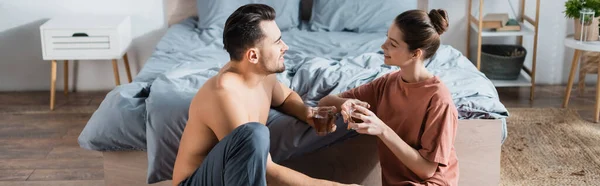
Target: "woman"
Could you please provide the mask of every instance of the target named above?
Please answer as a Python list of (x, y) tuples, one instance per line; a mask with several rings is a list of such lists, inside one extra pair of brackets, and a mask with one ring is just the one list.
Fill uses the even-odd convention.
[(411, 10), (397, 16), (388, 31), (388, 38), (382, 46), (384, 52), (385, 64), (399, 66), (400, 70), (385, 75), (373, 81), (338, 95), (329, 95), (320, 101), (319, 106), (336, 106), (342, 113), (345, 123), (354, 118), (362, 120), (361, 124), (349, 121), (349, 126), (361, 134), (377, 135), (379, 155), (382, 169), (383, 185), (457, 185), (458, 179), (458, 163), (454, 147), (454, 142), (458, 119), (457, 109), (453, 103), (450, 92), (437, 76), (432, 75), (424, 66), (423, 61), (433, 56), (440, 45), (440, 35), (448, 28), (448, 19), (447, 12), (443, 10), (432, 10), (428, 13), (421, 10)]

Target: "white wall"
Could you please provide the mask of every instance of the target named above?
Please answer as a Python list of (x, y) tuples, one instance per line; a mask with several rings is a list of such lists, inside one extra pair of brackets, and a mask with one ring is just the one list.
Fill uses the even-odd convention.
[[(49, 90), (50, 63), (41, 59), (40, 37), (38, 27), (47, 19), (57, 15), (86, 14), (128, 14), (132, 16), (134, 42), (129, 55), (134, 76), (152, 52), (156, 43), (162, 35), (166, 27), (164, 15), (163, 0), (48, 0), (0, 0), (0, 91), (35, 90)], [(541, 0), (540, 14), (537, 67), (537, 84), (561, 84), (566, 82), (573, 50), (564, 47), (563, 40), (566, 34), (573, 32), (572, 21), (565, 18), (563, 13), (565, 0)], [(75, 67), (77, 71), (77, 77), (73, 78), (73, 72), (70, 76), (71, 85), (75, 84), (78, 90), (111, 90), (114, 86), (114, 81), (112, 73), (112, 67), (109, 61), (81, 61), (77, 67), (70, 65), (72, 73)], [(451, 45), (464, 53), (466, 52), (467, 6), (468, 0), (429, 0), (429, 8), (442, 8), (448, 11), (450, 18), (450, 29), (442, 37), (443, 43)], [(484, 13), (491, 12), (510, 12), (509, 1), (518, 13), (518, 0), (485, 0)], [(514, 42), (516, 37), (506, 37), (502, 38), (485, 38), (483, 43), (499, 43)], [(535, 18), (535, 0), (527, 0), (526, 14)], [(524, 43), (531, 58), (533, 38), (524, 36)], [(62, 89), (62, 63), (59, 63), (57, 84), (58, 90)], [(120, 61), (120, 72), (122, 83), (126, 80), (124, 69)], [(473, 0), (473, 12), (477, 13), (479, 0)], [(471, 46), (475, 48), (476, 42), (474, 36), (471, 40)], [(595, 76), (589, 76), (588, 80), (595, 83)]]
[[(74, 16), (87, 14), (100, 15), (131, 15), (133, 44), (128, 51), (128, 55), (133, 77), (139, 70), (145, 61), (151, 54), (157, 42), (163, 34), (166, 27), (164, 12), (163, 0), (33, 0), (0, 0), (0, 91), (43, 90), (49, 90), (50, 84), (50, 62), (42, 60), (39, 26), (54, 16), (72, 15)], [(100, 60), (98, 61), (81, 61), (77, 63), (69, 62), (70, 72), (70, 87), (79, 90), (109, 90), (115, 87), (112, 65), (109, 60)], [(57, 90), (63, 90), (63, 64), (61, 60), (58, 64)], [(119, 64), (121, 82), (125, 83), (127, 79), (122, 60), (120, 60)]]

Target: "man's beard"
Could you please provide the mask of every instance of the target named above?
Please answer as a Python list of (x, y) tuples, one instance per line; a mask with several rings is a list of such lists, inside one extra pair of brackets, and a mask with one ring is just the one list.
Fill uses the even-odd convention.
[[(277, 67), (277, 64), (279, 63), (273, 64), (270, 68), (269, 66), (266, 62), (262, 61), (261, 64), (263, 71), (268, 74), (279, 73), (281, 73), (285, 71), (285, 65), (280, 66), (282, 67)], [(278, 57), (277, 61), (279, 59)]]

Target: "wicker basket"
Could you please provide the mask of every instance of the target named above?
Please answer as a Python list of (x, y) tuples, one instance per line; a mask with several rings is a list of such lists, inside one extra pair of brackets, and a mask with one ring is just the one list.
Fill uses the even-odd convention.
[(525, 48), (519, 45), (512, 45), (490, 44), (482, 45), (481, 54), (481, 70), (489, 79), (502, 80), (514, 80), (518, 79), (521, 70), (527, 53)]

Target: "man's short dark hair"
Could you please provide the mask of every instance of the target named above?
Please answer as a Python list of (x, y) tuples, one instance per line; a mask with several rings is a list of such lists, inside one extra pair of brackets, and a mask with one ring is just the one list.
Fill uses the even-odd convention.
[(261, 21), (270, 21), (275, 20), (275, 10), (270, 6), (262, 4), (248, 4), (240, 7), (231, 14), (227, 20), (224, 27), (223, 36), (224, 49), (229, 53), (232, 60), (242, 60), (244, 51), (249, 48), (254, 46), (265, 36), (260, 27)]

